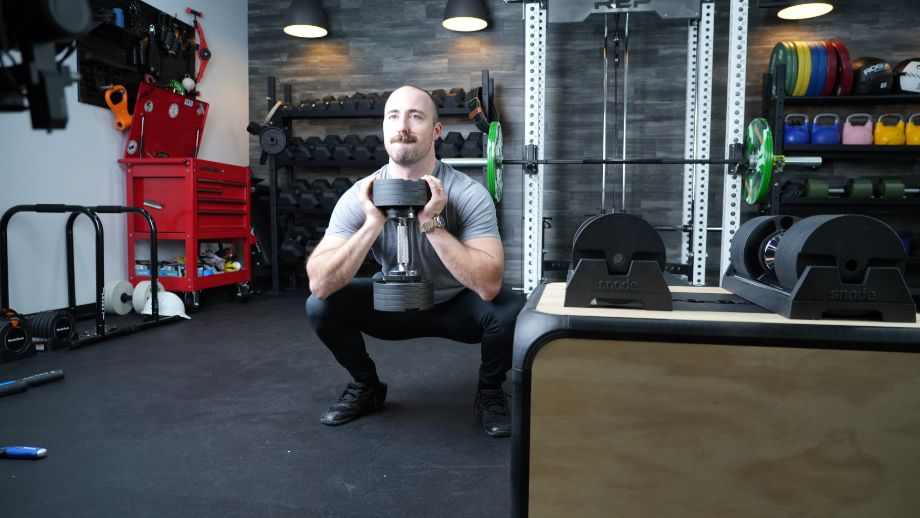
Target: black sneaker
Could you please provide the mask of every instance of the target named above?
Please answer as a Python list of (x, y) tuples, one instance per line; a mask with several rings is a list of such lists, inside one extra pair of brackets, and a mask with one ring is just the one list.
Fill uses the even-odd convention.
[(332, 426), (340, 425), (351, 421), (363, 415), (378, 411), (383, 408), (387, 390), (387, 385), (381, 382), (378, 387), (356, 382), (350, 382), (336, 403), (329, 407), (321, 416), (321, 423)]
[(510, 415), (505, 395), (503, 389), (479, 389), (476, 396), (474, 406), (476, 412), (482, 424), (483, 428), (488, 435), (495, 437), (508, 437), (511, 433), (511, 426)]

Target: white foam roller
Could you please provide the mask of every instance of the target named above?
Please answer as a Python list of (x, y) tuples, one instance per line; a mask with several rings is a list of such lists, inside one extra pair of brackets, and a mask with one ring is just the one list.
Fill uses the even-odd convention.
[(114, 280), (106, 282), (104, 286), (103, 294), (104, 300), (104, 309), (106, 313), (113, 313), (119, 315), (126, 315), (131, 311), (132, 307), (134, 289), (130, 282), (123, 280)]
[[(146, 301), (150, 298), (151, 288), (151, 283), (148, 279), (140, 282), (135, 286), (132, 298), (132, 304), (134, 309), (137, 314), (142, 314)], [(165, 288), (162, 283), (158, 280), (158, 291), (165, 291)]]

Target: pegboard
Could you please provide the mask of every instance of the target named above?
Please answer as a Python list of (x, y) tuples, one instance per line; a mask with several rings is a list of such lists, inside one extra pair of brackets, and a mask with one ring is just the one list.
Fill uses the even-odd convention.
[[(115, 85), (124, 85), (128, 92), (129, 113), (133, 113), (134, 105), (140, 83), (148, 73), (152, 74), (156, 84), (163, 84), (170, 80), (181, 80), (187, 75), (194, 78), (196, 45), (195, 32), (192, 26), (177, 19), (176, 14), (165, 13), (139, 0), (89, 0), (95, 27), (85, 36), (77, 40), (77, 64), (80, 77), (78, 96), (80, 102), (107, 108), (104, 96), (106, 88)], [(116, 15), (115, 9), (121, 9), (121, 16)]]

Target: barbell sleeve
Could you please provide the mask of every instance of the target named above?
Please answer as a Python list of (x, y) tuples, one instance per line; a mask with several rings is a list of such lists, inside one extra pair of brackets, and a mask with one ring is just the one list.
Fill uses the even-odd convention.
[(783, 156), (783, 164), (787, 166), (810, 167), (818, 167), (822, 165), (823, 161), (821, 157), (793, 157)]
[(487, 167), (487, 158), (442, 158), (441, 162), (456, 168), (457, 167)]

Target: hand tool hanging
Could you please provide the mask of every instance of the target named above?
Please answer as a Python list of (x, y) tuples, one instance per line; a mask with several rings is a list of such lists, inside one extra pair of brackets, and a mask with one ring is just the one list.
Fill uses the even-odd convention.
[(197, 52), (200, 62), (199, 68), (195, 78), (196, 88), (201, 81), (210, 58), (212, 54), (208, 47), (202, 27), (198, 20), (199, 16), (203, 18), (203, 13), (195, 10), (190, 7), (186, 7), (186, 12), (193, 15), (193, 21), (198, 41), (196, 45)]
[[(115, 85), (106, 89), (104, 96), (106, 103), (114, 114), (115, 118), (114, 124), (117, 129), (121, 131), (125, 131), (131, 126), (133, 119), (132, 115), (128, 113), (128, 100), (127, 91), (125, 87), (121, 85)], [(118, 101), (113, 101), (113, 95), (117, 96)]]

